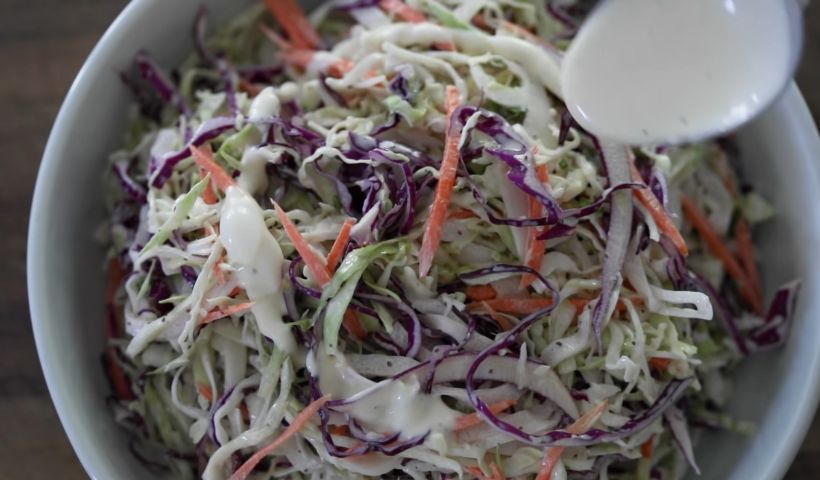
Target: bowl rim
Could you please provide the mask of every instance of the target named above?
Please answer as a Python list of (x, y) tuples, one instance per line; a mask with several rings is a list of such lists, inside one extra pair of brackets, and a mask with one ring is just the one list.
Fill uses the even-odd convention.
[[(39, 286), (47, 282), (49, 270), (41, 254), (44, 247), (47, 230), (41, 219), (46, 215), (56, 181), (54, 172), (59, 161), (62, 146), (68, 142), (72, 123), (78, 120), (78, 113), (82, 108), (82, 100), (90, 91), (90, 80), (103, 71), (128, 30), (144, 16), (164, 2), (160, 0), (136, 0), (128, 3), (102, 35), (84, 62), (66, 95), (51, 129), (38, 171), (30, 211), (27, 245), (27, 287), (31, 323), (39, 360), (51, 398), (63, 428), (77, 457), (85, 470), (93, 478), (109, 478), (112, 472), (103, 471), (105, 468), (91, 452), (95, 449), (84, 433), (89, 427), (78, 421), (69, 409), (69, 399), (75, 395), (61, 381), (58, 352), (49, 348), (49, 324), (55, 320), (47, 317), (43, 307), (48, 302)], [(784, 426), (779, 442), (772, 442), (772, 460), (764, 471), (764, 478), (780, 478), (791, 464), (812, 422), (804, 420), (812, 417), (820, 400), (820, 355), (814, 354), (814, 361), (804, 373), (814, 382), (807, 382), (801, 396), (793, 402), (794, 414), (790, 423)], [(814, 134), (807, 139), (808, 147), (820, 151), (820, 141), (815, 124), (803, 97), (796, 85), (792, 83), (775, 103), (787, 102), (791, 116), (799, 123), (814, 128)]]
[(38, 169), (30, 211), (26, 253), (27, 287), (30, 317), (39, 361), (53, 405), (76, 456), (87, 474), (93, 479), (107, 479), (112, 477), (91, 453), (94, 447), (84, 433), (89, 427), (78, 421), (68, 407), (72, 393), (61, 381), (63, 377), (58, 374), (60, 360), (57, 352), (49, 348), (49, 323), (56, 320), (47, 318), (41, 306), (48, 303), (39, 286), (47, 282), (48, 268), (41, 253), (47, 232), (43, 219), (49, 207), (50, 199), (56, 183), (55, 172), (63, 147), (68, 141), (72, 123), (80, 120), (78, 113), (82, 108), (82, 102), (91, 92), (91, 80), (104, 71), (114, 54), (114, 50), (138, 20), (154, 8), (162, 0), (135, 0), (128, 3), (108, 27), (89, 53), (73, 81), (61, 105), (49, 135)]

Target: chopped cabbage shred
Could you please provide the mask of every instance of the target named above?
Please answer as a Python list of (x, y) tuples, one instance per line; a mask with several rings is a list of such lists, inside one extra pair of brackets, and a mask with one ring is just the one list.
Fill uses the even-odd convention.
[[(747, 293), (763, 297), (744, 228), (771, 218), (774, 209), (733, 174), (731, 140), (690, 145), (625, 147), (603, 143), (573, 123), (561, 101), (560, 56), (592, 3), (581, 0), (420, 0), (390, 1), (342, 0), (326, 3), (308, 17), (327, 49), (276, 45), (259, 30), (280, 28), (260, 2), (229, 23), (208, 33), (205, 11), (195, 19), (196, 52), (169, 75), (141, 52), (139, 72), (125, 77), (136, 98), (124, 148), (112, 155), (106, 190), (109, 215), (105, 237), (113, 272), (108, 309), (112, 325), (109, 364), (116, 418), (133, 432), (133, 452), (151, 468), (170, 471), (174, 478), (224, 479), (285, 429), (308, 403), (328, 393), (332, 399), (304, 427), (255, 467), (252, 478), (521, 478), (536, 478), (548, 450), (563, 448), (550, 478), (673, 479), (696, 467), (691, 441), (702, 428), (747, 432), (751, 427), (722, 410), (731, 395), (731, 371), (744, 355), (783, 342), (798, 285), (779, 290), (768, 313), (749, 304)], [(444, 224), (430, 223), (447, 135), (458, 135), (458, 168)], [(746, 275), (740, 283), (683, 204), (694, 206)], [(430, 274), (419, 277), (420, 248), (427, 228), (435, 229), (441, 237)], [(213, 152), (213, 161), (234, 183), (227, 187), (190, 155), (192, 145)], [(457, 88), (461, 105), (448, 117), (445, 106), (448, 85)], [(680, 232), (689, 251), (686, 257), (674, 246), (668, 223)], [(573, 426), (604, 403), (603, 412), (580, 432)], [(273, 203), (281, 207), (300, 234), (287, 233)], [(655, 197), (655, 208), (639, 200), (641, 191)], [(407, 11), (423, 18), (407, 22)]]

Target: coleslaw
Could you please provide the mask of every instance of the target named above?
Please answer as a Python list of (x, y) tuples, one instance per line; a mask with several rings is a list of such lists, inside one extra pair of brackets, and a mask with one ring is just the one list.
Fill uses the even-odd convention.
[(691, 437), (704, 427), (744, 432), (752, 428), (722, 410), (731, 392), (731, 370), (745, 356), (783, 343), (799, 289), (798, 281), (779, 288), (766, 308), (750, 230), (776, 212), (734, 173), (732, 139), (681, 146), (649, 145), (632, 148), (598, 139), (575, 124), (561, 101), (560, 57), (592, 4), (583, 1), (433, 0), (362, 0), (325, 2), (307, 18), (294, 0), (269, 0), (255, 5), (210, 35), (204, 9), (194, 21), (195, 52), (177, 70), (165, 71), (145, 51), (137, 55), (135, 71), (122, 76), (136, 98), (124, 147), (113, 154), (106, 182), (109, 220), (103, 233), (109, 256), (107, 348), (103, 356), (113, 392), (111, 402), (115, 417), (133, 433), (132, 450), (148, 466), (178, 478), (290, 478), (671, 479), (697, 467)]

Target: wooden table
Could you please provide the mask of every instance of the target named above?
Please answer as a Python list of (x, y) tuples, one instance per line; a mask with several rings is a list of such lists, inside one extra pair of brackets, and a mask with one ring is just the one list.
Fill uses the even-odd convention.
[[(3, 478), (11, 480), (50, 479), (74, 480), (86, 478), (63, 432), (50, 400), (38, 362), (30, 327), (25, 282), (25, 243), (30, 199), (39, 161), (52, 123), (63, 97), (80, 66), (101, 34), (127, 2), (123, 0), (1, 0), (0, 5), (0, 152), (0, 228), (4, 261), (0, 265), (0, 436), (0, 468)], [(817, 119), (820, 112), (820, 6), (816, 3), (809, 8), (806, 45), (803, 64), (797, 78)], [(816, 420), (787, 476), (792, 479), (810, 479), (820, 477), (820, 421)]]

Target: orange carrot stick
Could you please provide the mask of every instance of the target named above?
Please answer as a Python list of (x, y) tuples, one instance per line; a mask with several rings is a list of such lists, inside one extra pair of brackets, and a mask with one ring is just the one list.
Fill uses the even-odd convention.
[[(459, 432), (481, 424), (484, 421), (478, 412), (462, 415), (456, 419), (453, 429), (454, 432)], [(509, 400), (504, 400), (488, 406), (493, 414), (498, 414), (510, 408), (516, 404), (516, 400), (508, 399)]]
[(467, 304), (469, 310), (481, 309), (481, 307), (488, 308), (500, 312), (521, 315), (526, 315), (547, 307), (553, 304), (553, 300), (549, 298), (537, 297), (524, 297), (520, 298), (498, 298), (490, 299), (480, 302)]
[(351, 71), (355, 65), (351, 60), (344, 58), (332, 64), (328, 68), (328, 73), (332, 76), (336, 78), (342, 77), (347, 73)]
[(320, 37), (308, 19), (296, 0), (264, 0), (267, 7), (285, 31), (293, 45), (298, 48), (304, 48), (314, 50), (318, 49), (321, 44)]
[[(327, 273), (332, 276), (342, 258), (345, 249), (350, 238), (350, 232), (353, 227), (355, 220), (348, 218), (342, 225), (341, 229), (327, 256)], [(356, 312), (347, 309), (342, 320), (342, 324), (351, 335), (358, 340), (364, 340), (367, 336), (367, 330)]]
[[(408, 5), (403, 0), (380, 0), (380, 7), (388, 13), (404, 21), (411, 23), (424, 23), (428, 21), (427, 17), (423, 12)], [(432, 45), (442, 51), (456, 51), (455, 45), (451, 42), (436, 42)]]
[(245, 480), (257, 465), (270, 453), (284, 444), (292, 437), (300, 431), (319, 410), (322, 406), (330, 400), (330, 395), (326, 395), (309, 404), (306, 408), (295, 417), (290, 425), (285, 429), (283, 433), (272, 442), (258, 451), (235, 471), (229, 480)]
[[(208, 183), (205, 188), (203, 192), (202, 198), (205, 203), (211, 205), (217, 203), (218, 199), (213, 189), (212, 181), (209, 179)], [(206, 170), (200, 167), (199, 171), (200, 177), (204, 178), (207, 174)]]
[(649, 359), (648, 363), (651, 368), (660, 372), (663, 372), (667, 370), (672, 360), (668, 358), (658, 357), (653, 357)]
[(651, 458), (653, 453), (654, 447), (654, 441), (655, 435), (653, 435), (648, 439), (640, 446), (641, 456), (644, 458)]
[[(581, 434), (589, 430), (595, 424), (606, 409), (608, 405), (608, 401), (603, 401), (595, 408), (586, 414), (577, 419), (575, 422), (565, 429), (568, 433), (575, 434)], [(552, 477), (552, 473), (554, 468), (564, 451), (564, 447), (552, 447), (547, 449), (541, 463), (541, 467), (535, 480), (548, 480)]]
[(489, 466), (491, 473), (490, 475), (485, 475), (483, 471), (477, 466), (470, 466), (464, 468), (469, 473), (475, 476), (480, 480), (506, 480), (502, 473), (500, 469), (496, 463), (492, 462)]
[[(469, 311), (483, 310), (490, 312), (494, 311), (517, 315), (528, 315), (553, 304), (552, 298), (536, 297), (507, 297), (505, 298), (492, 298), (480, 301), (476, 300), (466, 305)], [(575, 297), (564, 300), (569, 302), (579, 311), (584, 309), (591, 299)], [(616, 311), (622, 312), (626, 311), (626, 306), (620, 299), (616, 305)], [(636, 305), (642, 304), (643, 300), (639, 297), (634, 297), (629, 299)]]
[[(659, 229), (673, 244), (676, 248), (684, 257), (688, 255), (688, 248), (682, 236), (664, 208), (649, 188), (633, 189), (633, 194), (647, 210)], [(644, 183), (641, 176), (630, 157), (629, 159), (632, 181)]]
[(763, 315), (763, 307), (761, 299), (756, 296), (752, 286), (742, 268), (728, 248), (725, 241), (714, 230), (703, 212), (686, 196), (682, 196), (681, 201), (684, 213), (703, 239), (709, 249), (723, 264), (727, 272), (735, 281), (738, 286), (740, 294), (757, 315)]
[(218, 188), (224, 192), (230, 187), (235, 185), (234, 179), (220, 166), (214, 160), (212, 151), (210, 145), (206, 145), (202, 147), (191, 146), (190, 149), (195, 162), (199, 167), (211, 175), (210, 182), (215, 183)]
[(385, 12), (390, 13), (402, 20), (412, 23), (423, 23), (427, 21), (427, 18), (424, 13), (408, 5), (401, 0), (380, 0), (379, 5)]
[(115, 347), (111, 346), (105, 350), (105, 363), (110, 383), (115, 394), (118, 399), (128, 401), (137, 399), (131, 387), (131, 382), (127, 374), (122, 367), (117, 361), (117, 351)]
[(483, 308), (483, 310), (487, 312), (494, 321), (498, 324), (502, 331), (507, 331), (511, 330), (514, 326), (504, 315), (497, 312), (490, 306), (485, 301), (481, 301), (480, 304)]
[[(297, 47), (277, 34), (277, 33), (263, 24), (259, 24), (259, 28), (268, 39), (280, 48), (283, 59), (289, 64), (306, 71), (317, 51), (307, 48), (303, 48)], [(337, 78), (341, 77), (352, 69), (354, 65), (352, 61), (348, 59), (342, 59), (328, 66), (327, 70), (330, 75)]]
[(355, 224), (355, 220), (348, 218), (343, 224), (337, 237), (332, 246), (327, 258), (327, 269), (333, 273), (343, 257), (345, 249), (348, 244), (352, 228)]
[(212, 403), (214, 397), (212, 388), (208, 385), (203, 383), (197, 383), (196, 386), (198, 393), (210, 403)]
[(735, 237), (737, 245), (738, 255), (741, 265), (745, 271), (747, 277), (751, 283), (751, 287), (757, 297), (762, 297), (762, 287), (761, 280), (755, 257), (755, 251), (751, 235), (749, 223), (746, 219), (741, 217), (736, 223), (735, 228)]
[(334, 435), (347, 436), (351, 433), (347, 425), (328, 425), (328, 432)]
[(224, 285), (227, 281), (225, 274), (220, 264), (224, 261), (224, 254), (222, 254), (213, 267), (214, 274), (216, 278), (218, 286)]
[(497, 297), (497, 292), (493, 286), (489, 285), (471, 285), (466, 288), (466, 294), (467, 298), (473, 301), (481, 301), (493, 299)]
[(305, 263), (307, 267), (320, 286), (324, 286), (331, 282), (331, 276), (327, 269), (325, 261), (313, 249), (301, 234), (296, 226), (288, 217), (278, 204), (274, 203), (274, 206), (279, 219), (292, 242)]
[[(126, 273), (119, 259), (115, 258), (110, 261), (107, 277), (107, 282), (105, 296), (105, 304), (109, 317), (105, 325), (107, 339), (116, 338), (122, 336), (121, 310), (115, 306), (115, 295), (125, 279)], [(128, 401), (136, 398), (131, 388), (130, 378), (117, 361), (117, 348), (109, 345), (104, 352), (104, 363), (111, 386), (117, 398)]]
[(549, 44), (545, 39), (521, 26), (507, 20), (502, 19), (499, 24), (501, 28), (523, 39), (535, 44), (551, 50), (555, 48), (555, 47)]
[(348, 332), (358, 340), (364, 340), (367, 336), (367, 330), (355, 311), (351, 310), (347, 310), (344, 315), (343, 320), (343, 325)]
[[(542, 233), (546, 231), (546, 227), (542, 228), (536, 227), (530, 227), (527, 231), (527, 237), (525, 259), (525, 265), (537, 271), (540, 270), (542, 261), (546, 252), (546, 240), (539, 240), (537, 237)], [(533, 218), (545, 216), (544, 207), (538, 199), (533, 196), (528, 196), (529, 217)], [(549, 180), (548, 168), (546, 164), (537, 166), (536, 171), (539, 180), (542, 184), (546, 184)], [(521, 277), (520, 287), (523, 289), (531, 285), (538, 278), (534, 275), (530, 274), (526, 274)]]
[(105, 323), (105, 329), (106, 339), (117, 338), (122, 336), (124, 323), (122, 317), (122, 309), (116, 307), (115, 297), (118, 291), (125, 279), (126, 273), (120, 261), (115, 257), (110, 261), (107, 275), (105, 297), (105, 304), (107, 316), (107, 320)]
[(476, 213), (471, 210), (464, 208), (460, 208), (453, 211), (448, 214), (447, 219), (455, 219), (457, 220), (462, 219), (477, 218), (479, 217)]
[(201, 324), (204, 325), (226, 317), (244, 312), (250, 309), (254, 304), (254, 302), (245, 302), (224, 307), (217, 307), (212, 310), (201, 319)]
[(446, 217), (447, 210), (455, 185), (457, 168), (459, 159), (458, 144), (461, 132), (452, 132), (450, 126), (453, 113), (460, 103), (460, 94), (457, 88), (453, 86), (447, 86), (445, 106), (447, 130), (445, 142), (445, 147), (434, 200), (423, 236), (421, 249), (419, 255), (419, 276), (427, 276), (432, 265), (433, 259), (440, 243), (442, 230)]
[(262, 87), (245, 79), (245, 78), (240, 77), (238, 82), (238, 86), (240, 90), (248, 94), (252, 98), (257, 96), (261, 91)]

